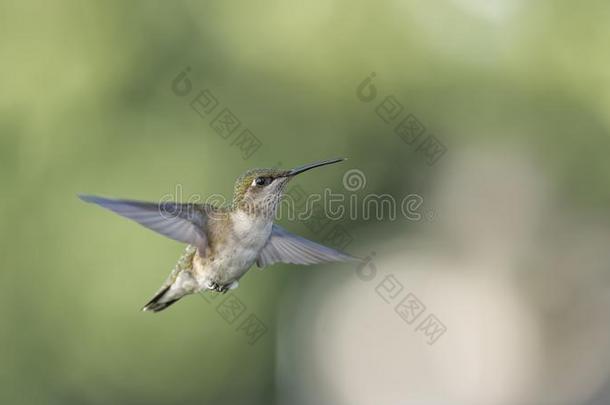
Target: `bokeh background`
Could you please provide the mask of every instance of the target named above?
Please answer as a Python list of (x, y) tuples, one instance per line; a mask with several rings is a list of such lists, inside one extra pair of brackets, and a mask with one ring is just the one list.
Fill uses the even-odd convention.
[[(610, 222), (610, 52), (610, 5), (607, 1), (524, 0), (297, 1), (226, 2), (220, 1), (48, 2), (0, 1), (0, 170), (1, 185), (0, 402), (10, 404), (100, 404), (104, 403), (189, 404), (606, 404), (610, 402)], [(388, 194), (399, 200), (410, 193), (423, 196), (421, 220), (348, 218), (321, 224), (281, 220), (292, 231), (369, 259), (364, 269), (348, 264), (308, 267), (279, 265), (247, 274), (233, 296), (246, 308), (234, 321), (217, 304), (193, 295), (157, 315), (138, 311), (162, 283), (184, 247), (117, 216), (77, 200), (77, 192), (155, 201), (170, 194), (184, 200), (194, 195), (230, 194), (234, 179), (249, 167), (292, 166), (335, 156), (348, 156), (348, 162), (307, 173), (293, 183), (312, 194), (329, 187), (346, 195)], [(435, 164), (395, 133), (395, 126), (410, 113), (448, 150)], [(240, 130), (225, 140), (210, 125), (220, 108), (229, 108), (241, 122)], [(220, 102), (215, 113), (201, 118), (188, 103), (205, 88)], [(396, 311), (409, 292), (425, 306), (425, 313), (409, 324)], [(386, 124), (376, 109), (390, 95), (404, 107), (396, 120)], [(252, 313), (267, 329), (253, 345), (239, 325)], [(259, 139), (260, 147), (247, 156), (235, 138), (246, 127)], [(432, 343), (419, 323), (433, 314), (446, 331)], [(358, 169), (366, 181), (355, 191), (346, 190), (341, 180), (347, 169)], [(357, 95), (357, 87), (374, 71), (375, 99), (365, 103)], [(187, 69), (192, 92), (182, 97), (171, 88), (176, 77)]]

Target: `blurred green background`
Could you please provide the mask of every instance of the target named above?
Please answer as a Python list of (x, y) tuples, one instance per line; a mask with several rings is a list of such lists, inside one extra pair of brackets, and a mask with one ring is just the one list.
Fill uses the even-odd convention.
[[(155, 201), (181, 187), (184, 197), (220, 193), (230, 197), (235, 177), (250, 167), (293, 166), (334, 156), (349, 156), (348, 162), (304, 175), (297, 182), (311, 194), (329, 186), (341, 190), (343, 172), (354, 167), (366, 174), (366, 192), (432, 196), (454, 170), (450, 162), (465, 150), (513, 152), (544, 178), (557, 219), (543, 222), (541, 235), (564, 235), (580, 224), (593, 224), (606, 236), (610, 201), (610, 23), (610, 3), (598, 1), (457, 0), (360, 2), (340, 1), (226, 2), (216, 1), (52, 2), (0, 1), (0, 174), (4, 191), (1, 206), (1, 255), (0, 402), (9, 404), (194, 403), (233, 404), (310, 403), (306, 397), (288, 399), (284, 393), (303, 383), (281, 361), (286, 352), (301, 351), (280, 328), (282, 310), (293, 333), (307, 335), (308, 325), (290, 321), (295, 313), (317, 303), (316, 295), (298, 294), (311, 278), (353, 273), (349, 265), (311, 267), (281, 266), (248, 273), (235, 293), (269, 331), (253, 346), (218, 314), (214, 305), (195, 295), (156, 315), (138, 312), (170, 271), (184, 247), (77, 199), (77, 192)], [(595, 259), (608, 249), (604, 242), (584, 256), (597, 266), (591, 271), (578, 259), (559, 276), (539, 265), (555, 258), (543, 248), (555, 242), (542, 236), (533, 238), (530, 246), (541, 257), (514, 269), (521, 292), (544, 300), (530, 305), (540, 313), (540, 352), (564, 336), (562, 330), (542, 323), (550, 317), (574, 333), (589, 328), (587, 315), (599, 302), (587, 305), (566, 325), (562, 306), (586, 297), (608, 297), (608, 261)], [(210, 126), (213, 115), (203, 119), (188, 106), (193, 94), (181, 98), (172, 91), (172, 82), (187, 66), (194, 91), (209, 89), (261, 142), (260, 148), (246, 159), (230, 139), (222, 139)], [(448, 148), (446, 154), (432, 166), (375, 114), (376, 105), (391, 94)], [(608, 372), (603, 367), (593, 373), (600, 382), (569, 397), (560, 394), (543, 402), (533, 393), (550, 388), (535, 382), (517, 399), (422, 395), (399, 403), (587, 403), (606, 403)], [(355, 239), (345, 250), (366, 257), (371, 243), (426, 232), (405, 219), (384, 222), (347, 219), (341, 222)], [(373, 71), (379, 98), (366, 104), (356, 97), (357, 86)], [(317, 376), (336, 403), (346, 403), (331, 378)], [(565, 279), (568, 292), (545, 302), (544, 292)], [(311, 239), (321, 239), (305, 225), (294, 221), (284, 226)], [(587, 339), (574, 347), (574, 356), (594, 350)], [(603, 345), (592, 352), (605, 366), (609, 349)], [(447, 345), (460, 345), (450, 337), (452, 317), (446, 314)], [(552, 366), (547, 367), (579, 371), (569, 362)], [(502, 187), (505, 179), (498, 175), (491, 182)], [(437, 350), (419, 342), (418, 351)]]

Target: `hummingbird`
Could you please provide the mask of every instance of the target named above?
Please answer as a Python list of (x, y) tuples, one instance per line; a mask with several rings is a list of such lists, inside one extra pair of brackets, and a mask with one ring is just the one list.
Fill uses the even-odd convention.
[(240, 278), (255, 264), (261, 269), (276, 263), (307, 265), (320, 263), (359, 260), (351, 255), (335, 250), (291, 233), (274, 223), (276, 210), (288, 182), (297, 175), (315, 168), (340, 162), (346, 159), (337, 158), (304, 165), (288, 170), (273, 168), (248, 170), (236, 179), (232, 202), (229, 206), (221, 207), (204, 203), (187, 203), (169, 202), (157, 203), (118, 199), (111, 199), (89, 195), (78, 195), (83, 201), (96, 204), (134, 221), (167, 237), (188, 245), (162, 287), (141, 310), (156, 312), (163, 310), (186, 295), (208, 290), (224, 293), (238, 286)]

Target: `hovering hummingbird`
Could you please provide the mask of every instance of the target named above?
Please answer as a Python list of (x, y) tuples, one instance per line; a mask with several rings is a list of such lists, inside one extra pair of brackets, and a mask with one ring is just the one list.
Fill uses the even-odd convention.
[(128, 200), (118, 200), (86, 195), (78, 196), (84, 201), (97, 204), (172, 239), (188, 244), (185, 251), (161, 288), (141, 310), (157, 312), (166, 308), (184, 296), (206, 290), (225, 292), (238, 286), (238, 281), (255, 263), (261, 268), (280, 262), (307, 265), (319, 263), (359, 260), (351, 256), (293, 234), (273, 223), (277, 207), (287, 184), (294, 176), (314, 168), (339, 162), (345, 159), (332, 159), (309, 164), (289, 170), (271, 169), (251, 169), (240, 176), (235, 183), (232, 204), (228, 207), (217, 207), (209, 204), (153, 203)]

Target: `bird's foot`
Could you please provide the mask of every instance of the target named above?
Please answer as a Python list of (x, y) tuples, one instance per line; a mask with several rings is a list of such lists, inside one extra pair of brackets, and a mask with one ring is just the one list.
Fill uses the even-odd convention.
[(225, 293), (228, 291), (237, 287), (238, 283), (237, 281), (233, 281), (233, 282), (226, 284), (221, 284), (214, 282), (208, 282), (207, 287), (207, 289), (221, 293)]
[(210, 281), (209, 281), (206, 286), (207, 289), (212, 291), (221, 292), (221, 287), (218, 283)]

